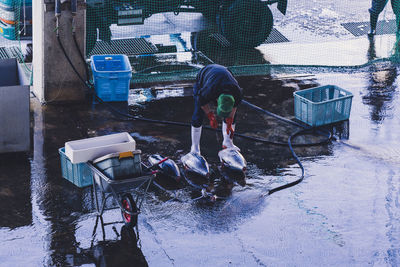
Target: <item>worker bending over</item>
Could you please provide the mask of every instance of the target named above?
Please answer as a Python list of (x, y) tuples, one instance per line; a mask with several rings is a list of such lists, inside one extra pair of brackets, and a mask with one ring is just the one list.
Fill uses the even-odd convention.
[(200, 154), (200, 142), (203, 120), (206, 115), (208, 117), (211, 127), (216, 129), (218, 126), (217, 118), (209, 105), (213, 102), (217, 102), (216, 114), (223, 119), (222, 128), (223, 139), (222, 148), (239, 149), (238, 147), (233, 144), (233, 137), (235, 129), (235, 116), (238, 105), (242, 102), (242, 90), (239, 86), (237, 81), (229, 70), (223, 66), (215, 64), (211, 64), (201, 69), (196, 78), (196, 82), (193, 89), (194, 97), (194, 112), (192, 116), (191, 138), (192, 144), (190, 153), (196, 154)]

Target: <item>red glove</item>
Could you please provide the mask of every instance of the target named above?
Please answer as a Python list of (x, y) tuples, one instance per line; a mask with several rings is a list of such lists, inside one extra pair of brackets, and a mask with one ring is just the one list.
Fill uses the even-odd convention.
[(233, 139), (234, 131), (232, 127), (233, 122), (233, 118), (229, 118), (229, 117), (225, 119), (227, 126), (226, 128), (227, 134), (231, 137), (229, 138)]
[(208, 118), (210, 123), (210, 126), (215, 129), (218, 127), (218, 123), (216, 118), (213, 112), (209, 112), (207, 115)]

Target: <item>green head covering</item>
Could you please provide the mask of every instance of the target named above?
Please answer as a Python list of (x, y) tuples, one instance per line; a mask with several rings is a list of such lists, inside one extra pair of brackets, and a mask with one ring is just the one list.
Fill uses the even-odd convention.
[(233, 108), (235, 101), (233, 96), (228, 94), (221, 94), (218, 99), (217, 103), (218, 103), (217, 111), (217, 115), (223, 118), (227, 118), (230, 114)]

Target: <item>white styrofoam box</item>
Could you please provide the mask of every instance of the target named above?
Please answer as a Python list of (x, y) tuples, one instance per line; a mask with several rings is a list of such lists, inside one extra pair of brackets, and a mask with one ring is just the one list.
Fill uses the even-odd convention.
[(75, 164), (89, 161), (111, 153), (121, 152), (132, 151), (136, 149), (136, 144), (134, 140), (129, 133), (125, 132), (122, 133), (114, 134), (84, 139), (66, 142), (65, 145), (65, 153), (72, 163)]

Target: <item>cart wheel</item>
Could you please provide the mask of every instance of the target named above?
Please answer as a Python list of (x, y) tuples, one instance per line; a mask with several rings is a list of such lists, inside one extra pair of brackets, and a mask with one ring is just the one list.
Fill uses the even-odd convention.
[(235, 0), (229, 7), (222, 11), (220, 18), (219, 24), (221, 32), (230, 43), (238, 47), (247, 48), (252, 48), (258, 46), (266, 40), (272, 30), (273, 24), (273, 16), (271, 11), (265, 3), (260, 0)]
[(136, 245), (137, 243), (137, 237), (135, 232), (132, 226), (123, 225), (121, 229), (121, 241), (125, 243), (125, 244), (129, 244)]
[[(138, 210), (135, 202), (130, 194), (126, 194), (122, 196), (121, 201), (122, 207), (126, 210), (133, 213), (138, 212)], [(136, 226), (138, 218), (138, 215), (132, 215), (123, 211), (120, 212), (122, 212), (122, 216), (127, 226), (134, 227)]]

